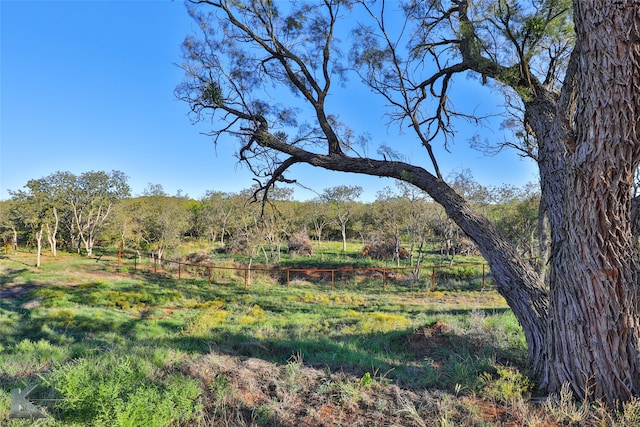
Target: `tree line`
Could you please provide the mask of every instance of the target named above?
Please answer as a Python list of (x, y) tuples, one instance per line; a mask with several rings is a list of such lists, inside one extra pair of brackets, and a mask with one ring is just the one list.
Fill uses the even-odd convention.
[[(161, 259), (169, 254), (177, 256), (180, 246), (189, 241), (208, 242), (212, 248), (247, 255), (251, 259), (263, 259), (265, 263), (278, 263), (284, 250), (299, 248), (302, 241), (308, 254), (324, 240), (341, 241), (345, 252), (347, 240), (358, 240), (371, 256), (399, 261), (403, 256), (418, 266), (427, 249), (437, 245), (444, 254), (452, 259), (455, 254), (473, 250), (473, 245), (440, 206), (421, 190), (398, 181), (396, 188), (388, 187), (379, 192), (374, 202), (361, 202), (362, 187), (345, 185), (324, 189), (314, 200), (296, 201), (290, 188), (278, 188), (271, 192), (269, 200), (263, 203), (255, 199), (256, 186), (237, 192), (208, 191), (197, 200), (181, 194), (168, 195), (160, 184), (149, 184), (142, 194), (133, 197), (124, 172), (90, 171), (77, 176), (69, 172), (57, 172), (45, 177), (28, 181), (22, 189), (10, 192), (10, 199), (0, 202), (0, 235), (5, 245), (32, 244), (36, 247), (38, 267), (44, 245), (55, 257), (59, 247), (91, 255), (96, 243), (143, 252), (151, 252)], [(527, 256), (534, 257), (537, 250), (537, 219), (539, 192), (531, 185), (521, 188), (506, 186), (490, 188), (476, 183), (468, 171), (457, 175), (453, 181), (479, 209), (483, 209), (501, 231)]]

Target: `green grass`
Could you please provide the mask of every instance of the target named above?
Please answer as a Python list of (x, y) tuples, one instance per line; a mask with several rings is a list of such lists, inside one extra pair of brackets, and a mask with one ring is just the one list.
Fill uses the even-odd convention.
[[(143, 269), (121, 272), (114, 259), (103, 255), (99, 260), (63, 254), (58, 260), (47, 259), (39, 270), (29, 266), (29, 254), (0, 258), (0, 290), (19, 289), (11, 298), (0, 299), (0, 425), (29, 425), (27, 421), (9, 419), (10, 392), (12, 388), (39, 385), (33, 400), (48, 416), (37, 425), (155, 426), (174, 425), (278, 425), (275, 419), (283, 419), (280, 403), (285, 409), (296, 396), (312, 393), (320, 403), (327, 402), (343, 410), (377, 411), (419, 425), (416, 416), (430, 417), (428, 401), (391, 400), (381, 388), (391, 383), (418, 396), (425, 390), (437, 390), (448, 395), (477, 396), (506, 405), (516, 405), (532, 391), (526, 377), (525, 344), (521, 328), (501, 297), (491, 290), (447, 290), (425, 291), (424, 287), (390, 283), (385, 291), (377, 284), (343, 283), (333, 291), (326, 283), (301, 281), (290, 287), (258, 275), (249, 287), (226, 276), (209, 286), (206, 278), (189, 277), (178, 280), (175, 274), (153, 274)], [(260, 360), (269, 364), (273, 377), (265, 377), (266, 385), (256, 385), (238, 375), (244, 365), (227, 366), (226, 355), (244, 360)], [(275, 394), (265, 400), (244, 396), (255, 388)], [(321, 417), (322, 405), (309, 409), (299, 417)], [(305, 371), (309, 366), (324, 370), (326, 377), (318, 378)], [(368, 396), (379, 393), (375, 400)]]
[[(246, 289), (242, 284), (208, 286), (206, 280), (190, 279), (178, 280), (171, 275), (153, 275), (142, 271), (121, 275), (105, 256), (98, 260), (65, 255), (55, 262), (45, 262), (40, 270), (24, 266), (19, 260), (2, 260), (8, 284), (24, 286), (28, 290), (19, 297), (0, 303), (0, 327), (3, 331), (1, 361), (2, 386), (6, 393), (14, 383), (36, 381), (60, 395), (60, 400), (50, 408), (52, 417), (82, 423), (91, 421), (97, 424), (121, 423), (115, 415), (131, 411), (114, 397), (132, 394), (131, 383), (147, 384), (139, 391), (152, 401), (172, 392), (166, 386), (167, 378), (176, 378), (175, 366), (158, 366), (167, 354), (198, 355), (214, 351), (258, 358), (285, 365), (293, 354), (299, 354), (308, 364), (352, 372), (359, 376), (371, 371), (389, 372), (388, 378), (407, 387), (422, 387), (422, 375), (415, 374), (424, 361), (403, 349), (402, 341), (420, 327), (433, 322), (455, 308), (457, 317), (460, 309), (470, 314), (472, 309), (489, 309), (488, 319), (495, 314), (492, 308), (504, 310), (504, 302), (497, 298), (489, 298), (487, 307), (478, 298), (479, 292), (457, 293), (458, 302), (448, 302), (445, 293), (432, 299), (423, 291), (391, 288), (389, 292), (369, 291), (366, 286), (347, 286), (332, 292), (323, 284), (304, 283), (289, 287), (277, 284), (256, 282)], [(522, 347), (504, 348), (505, 352), (522, 353)], [(140, 378), (127, 374), (130, 370), (145, 372)], [(112, 406), (100, 406), (102, 400), (113, 400)], [(434, 386), (450, 387), (446, 380)], [(92, 394), (91, 384), (101, 387)], [(151, 372), (148, 367), (154, 367), (164, 372)], [(461, 306), (460, 301), (467, 301), (468, 307)], [(21, 307), (30, 303), (31, 308), (26, 310)], [(102, 367), (92, 372), (88, 367)], [(90, 396), (98, 401), (89, 404)]]
[(54, 371), (44, 379), (43, 385), (54, 390), (62, 396), (56, 405), (54, 415), (62, 419), (86, 424), (112, 426), (167, 425), (174, 422), (188, 421), (194, 418), (202, 406), (201, 393), (198, 382), (177, 372), (167, 373), (160, 370), (145, 357), (131, 352), (111, 351), (64, 364)]

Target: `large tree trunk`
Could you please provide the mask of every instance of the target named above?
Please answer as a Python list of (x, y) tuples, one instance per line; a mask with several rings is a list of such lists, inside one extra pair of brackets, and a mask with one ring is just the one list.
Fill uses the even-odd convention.
[[(638, 263), (636, 257), (637, 250), (628, 225), (628, 200), (630, 196), (627, 185), (607, 183), (614, 170), (605, 171), (606, 163), (588, 161), (576, 165), (574, 174), (569, 174), (566, 192), (566, 217), (564, 238), (551, 262), (551, 286), (549, 320), (549, 391), (559, 391), (563, 383), (568, 382), (579, 397), (603, 398), (610, 403), (620, 400), (626, 400), (640, 392), (639, 323), (637, 281)], [(603, 186), (609, 187), (614, 187), (610, 193)]]
[(563, 177), (563, 209), (557, 225), (553, 251), (551, 257), (549, 327), (549, 391), (558, 391), (563, 383), (569, 383), (578, 397), (601, 398), (612, 404), (640, 395), (640, 321), (638, 283), (638, 247), (631, 228), (631, 189), (640, 154), (638, 123), (640, 119), (640, 7), (636, 1), (603, 2), (599, 0), (574, 1), (577, 40), (576, 119), (575, 146), (568, 146), (567, 163)]

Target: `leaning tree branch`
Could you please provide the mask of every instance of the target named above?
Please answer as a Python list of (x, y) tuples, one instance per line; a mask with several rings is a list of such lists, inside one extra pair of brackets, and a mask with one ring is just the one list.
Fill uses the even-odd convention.
[[(260, 133), (253, 138), (262, 146), (292, 156), (287, 161), (287, 167), (295, 163), (304, 163), (324, 169), (383, 177), (391, 177), (412, 184), (425, 191), (438, 203), (442, 205), (450, 218), (476, 243), (482, 254), (492, 266), (499, 266), (500, 270), (493, 273), (501, 275), (501, 279), (497, 284), (499, 292), (506, 298), (508, 303), (520, 308), (516, 311), (520, 321), (534, 326), (535, 331), (525, 331), (532, 335), (527, 338), (536, 340), (537, 333), (542, 334), (546, 326), (546, 315), (548, 307), (548, 294), (543, 282), (531, 265), (519, 257), (515, 248), (500, 235), (490, 221), (482, 215), (474, 211), (467, 201), (443, 181), (423, 168), (400, 161), (387, 161), (368, 158), (356, 158), (343, 155), (325, 155), (310, 152), (282, 141), (270, 134), (263, 127)], [(520, 286), (523, 282), (531, 285), (526, 287)], [(523, 276), (529, 279), (523, 281)]]
[(284, 161), (272, 172), (269, 180), (265, 183), (259, 182), (259, 187), (253, 194), (253, 200), (257, 202), (257, 197), (260, 192), (262, 192), (261, 207), (261, 215), (264, 215), (264, 209), (269, 200), (268, 196), (270, 189), (274, 188), (276, 182), (283, 182), (289, 184), (293, 184), (297, 182), (296, 180), (286, 179), (283, 174), (291, 167), (300, 161), (292, 157), (291, 157)]

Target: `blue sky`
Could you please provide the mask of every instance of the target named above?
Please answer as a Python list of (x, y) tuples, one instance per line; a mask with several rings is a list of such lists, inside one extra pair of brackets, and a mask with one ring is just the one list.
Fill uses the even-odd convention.
[[(0, 200), (9, 198), (8, 190), (19, 190), (31, 179), (43, 177), (57, 171), (69, 171), (76, 174), (92, 170), (119, 170), (128, 175), (133, 194), (140, 194), (149, 183), (162, 185), (167, 193), (174, 194), (179, 190), (197, 199), (208, 190), (235, 192), (252, 186), (252, 176), (234, 155), (238, 143), (228, 138), (215, 147), (210, 138), (201, 134), (210, 129), (211, 123), (192, 125), (187, 116), (188, 106), (175, 98), (174, 90), (184, 74), (175, 64), (180, 62), (180, 44), (195, 26), (181, 1), (0, 1), (1, 62), (0, 70)], [(470, 168), (476, 180), (485, 185), (510, 184), (520, 186), (536, 179), (535, 166), (509, 151), (490, 158), (468, 148), (467, 140), (477, 129), (461, 129), (450, 153), (438, 148), (443, 174)], [(357, 130), (372, 135), (371, 155), (382, 142), (391, 146), (401, 141), (406, 154), (415, 162), (422, 164), (425, 155), (409, 134), (398, 138), (397, 126), (386, 127), (382, 110), (375, 109), (366, 90), (351, 88), (336, 96), (337, 104), (348, 105), (340, 115), (341, 120)], [(338, 185), (361, 185), (365, 190), (363, 199), (371, 201), (382, 187), (395, 185), (392, 180), (329, 172), (307, 166), (298, 166), (293, 177), (317, 192)], [(500, 101), (499, 96), (477, 86), (475, 81), (462, 79), (455, 87), (471, 108), (488, 109)], [(503, 137), (497, 127), (480, 131), (490, 139)], [(307, 199), (315, 194), (296, 188), (296, 198)]]

